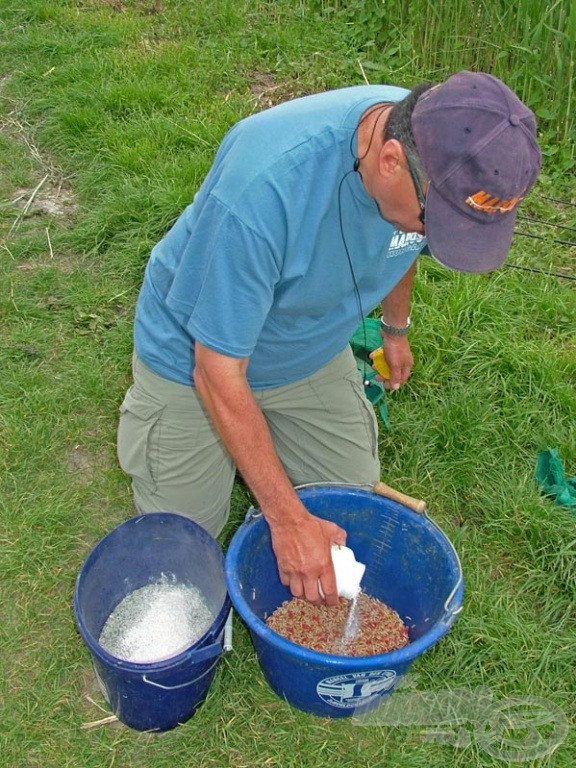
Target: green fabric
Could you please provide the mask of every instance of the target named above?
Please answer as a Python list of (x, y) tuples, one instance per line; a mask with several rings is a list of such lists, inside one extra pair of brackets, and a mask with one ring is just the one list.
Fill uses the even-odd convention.
[(358, 327), (354, 333), (350, 342), (357, 364), (360, 373), (365, 383), (364, 387), (366, 396), (378, 411), (386, 428), (391, 432), (392, 429), (387, 410), (385, 391), (382, 382), (376, 381), (376, 372), (372, 367), (369, 354), (382, 345), (382, 340), (379, 320), (367, 317)]
[(576, 510), (576, 477), (568, 478), (565, 473), (562, 460), (557, 449), (548, 449), (541, 452), (537, 458), (535, 477), (544, 495), (553, 498), (556, 504), (560, 506), (565, 506)]

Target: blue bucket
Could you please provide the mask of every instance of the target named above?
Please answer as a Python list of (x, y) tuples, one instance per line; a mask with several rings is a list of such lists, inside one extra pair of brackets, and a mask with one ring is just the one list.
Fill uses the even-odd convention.
[(292, 595), (279, 579), (268, 526), (261, 514), (251, 510), (232, 540), (226, 556), (226, 581), (233, 605), (248, 627), (264, 675), (272, 689), (294, 707), (319, 716), (341, 718), (373, 710), (392, 692), (413, 661), (449, 631), (462, 608), (463, 578), (460, 562), (451, 542), (431, 519), (370, 491), (352, 486), (316, 485), (297, 490), (305, 508), (319, 517), (335, 522), (348, 532), (347, 544), (367, 567), (362, 586), (365, 592), (394, 608), (409, 628), (410, 644), (396, 651), (372, 656), (354, 657), (323, 654), (290, 642), (267, 627), (264, 620)]
[[(104, 696), (113, 711), (124, 724), (141, 731), (164, 731), (188, 720), (207, 695), (223, 650), (222, 641), (223, 631), (231, 606), (226, 590), (223, 555), (219, 545), (204, 529), (189, 519), (180, 515), (162, 512), (133, 517), (120, 525), (101, 540), (88, 556), (78, 576), (74, 594), (74, 610), (79, 631), (91, 653), (96, 673)], [(99, 645), (99, 638), (106, 620), (123, 599), (134, 590), (161, 581), (164, 576), (175, 577), (176, 582), (197, 587), (215, 619), (205, 634), (186, 650), (170, 658), (148, 663), (136, 663), (116, 658)]]

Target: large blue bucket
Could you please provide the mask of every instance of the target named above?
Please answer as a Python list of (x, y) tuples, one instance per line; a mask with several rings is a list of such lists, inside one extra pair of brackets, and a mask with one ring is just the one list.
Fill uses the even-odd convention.
[(248, 627), (265, 677), (274, 691), (297, 708), (316, 715), (334, 718), (347, 717), (374, 709), (390, 694), (416, 658), (448, 632), (462, 608), (463, 578), (459, 559), (450, 541), (432, 520), (371, 491), (349, 486), (323, 485), (300, 488), (299, 495), (306, 508), (315, 515), (335, 522), (348, 532), (347, 544), (367, 567), (362, 586), (366, 593), (383, 601), (396, 610), (409, 628), (410, 644), (399, 650), (374, 656), (352, 657), (323, 654), (290, 642), (267, 627), (264, 620), (291, 595), (280, 582), (267, 523), (259, 513), (252, 510), (232, 540), (226, 556), (226, 580), (232, 603)]
[[(168, 513), (153, 513), (129, 519), (103, 538), (89, 554), (78, 576), (74, 594), (74, 609), (78, 628), (90, 652), (102, 691), (112, 710), (123, 723), (137, 730), (168, 730), (189, 719), (207, 694), (223, 649), (222, 643), (223, 629), (231, 607), (225, 584), (224, 559), (220, 546), (203, 528), (184, 516)], [(193, 646), (170, 658), (150, 663), (138, 663), (122, 660), (108, 653), (99, 643), (101, 631), (110, 614), (129, 593), (141, 587), (162, 581), (166, 576), (200, 591), (215, 620), (209, 629)]]

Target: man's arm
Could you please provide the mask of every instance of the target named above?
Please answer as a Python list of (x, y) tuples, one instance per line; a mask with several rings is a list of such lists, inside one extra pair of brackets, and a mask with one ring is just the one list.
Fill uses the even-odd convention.
[(261, 510), (270, 527), (273, 546), (282, 583), (289, 587), (294, 596), (303, 596), (312, 602), (323, 602), (317, 586), (320, 581), (326, 604), (337, 604), (338, 598), (330, 548), (332, 543), (345, 544), (346, 534), (339, 526), (310, 514), (301, 503), (278, 457), (264, 416), (252, 394), (246, 378), (248, 360), (228, 357), (207, 348), (196, 341), (195, 349), (196, 363), (194, 373), (195, 386), (221, 439), (257, 500)]
[[(398, 389), (409, 378), (413, 364), (413, 358), (407, 336), (399, 336), (387, 334), (382, 328), (383, 345), (385, 357), (390, 369), (390, 379), (383, 384), (389, 389)], [(416, 269), (416, 260), (408, 271), (387, 296), (381, 302), (383, 319), (388, 325), (399, 328), (405, 327), (408, 321), (413, 282)]]

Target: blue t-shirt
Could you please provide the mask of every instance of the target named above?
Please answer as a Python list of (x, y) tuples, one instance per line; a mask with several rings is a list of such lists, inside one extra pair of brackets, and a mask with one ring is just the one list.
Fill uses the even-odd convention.
[(248, 381), (255, 390), (281, 386), (310, 376), (344, 349), (358, 324), (402, 278), (426, 243), (418, 233), (402, 233), (384, 219), (353, 168), (357, 150), (357, 125), (363, 113), (375, 103), (399, 101), (408, 91), (389, 86), (356, 86), (293, 100), (240, 121), (229, 131), (201, 188), (170, 231), (153, 249), (138, 301), (135, 322), (135, 348), (142, 360), (159, 375), (179, 383), (192, 384), (195, 340), (220, 353), (237, 358), (249, 358)]

